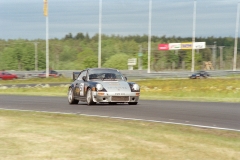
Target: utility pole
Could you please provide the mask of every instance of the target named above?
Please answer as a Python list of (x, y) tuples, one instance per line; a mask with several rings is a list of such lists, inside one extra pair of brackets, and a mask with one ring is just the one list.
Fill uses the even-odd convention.
[(98, 68), (101, 68), (101, 35), (102, 21), (102, 0), (99, 0), (99, 33), (98, 37), (99, 35), (98, 40)]
[(191, 72), (194, 72), (195, 62), (195, 50), (194, 46), (195, 42), (195, 30), (196, 26), (195, 28), (196, 24), (196, 0), (194, 0), (194, 4), (193, 19), (193, 27), (192, 42), (192, 63)]
[(35, 48), (35, 71), (38, 71), (38, 57), (37, 46), (38, 42), (34, 42)]
[(151, 71), (151, 22), (152, 14), (151, 16), (152, 8), (152, 0), (149, 0), (149, 17), (148, 32), (148, 72), (146, 73), (150, 73)]
[(48, 23), (48, 0), (44, 0), (44, 15), (46, 18), (46, 78), (50, 77), (49, 76), (49, 30), (48, 26), (49, 28)]
[(138, 46), (140, 47), (138, 55), (138, 70), (142, 70), (142, 55), (143, 57), (142, 53), (143, 55), (142, 50), (142, 45)]
[(220, 69), (224, 68), (223, 67), (223, 48), (226, 46), (218, 46), (220, 50)]
[(237, 61), (237, 51), (238, 37), (238, 33), (239, 19), (239, 3), (238, 1), (237, 9), (236, 24), (235, 38), (234, 51), (233, 66), (233, 71), (236, 71)]
[[(212, 59), (211, 57), (212, 66), (215, 67), (213, 63), (213, 60), (215, 63), (215, 58), (217, 57), (214, 56), (216, 45), (215, 44), (213, 45), (207, 45), (206, 48), (211, 48), (212, 50)], [(215, 43), (215, 42), (214, 41), (214, 43)]]
[(212, 63), (214, 68), (216, 69), (216, 52), (217, 46), (216, 45), (216, 41), (214, 41), (214, 45), (212, 53)]

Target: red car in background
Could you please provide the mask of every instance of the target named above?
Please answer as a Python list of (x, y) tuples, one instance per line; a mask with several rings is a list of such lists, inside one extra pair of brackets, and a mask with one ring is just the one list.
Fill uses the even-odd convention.
[(4, 71), (0, 71), (0, 80), (13, 80), (18, 78), (17, 75), (9, 73)]

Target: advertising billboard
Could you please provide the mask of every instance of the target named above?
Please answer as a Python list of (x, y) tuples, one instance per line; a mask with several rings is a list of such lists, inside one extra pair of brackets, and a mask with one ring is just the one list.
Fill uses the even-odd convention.
[(169, 50), (177, 50), (181, 49), (181, 43), (169, 43)]
[(193, 46), (194, 49), (205, 49), (206, 47), (206, 42), (195, 42)]
[(194, 42), (193, 46), (192, 43), (193, 42), (187, 42), (185, 43), (175, 43), (163, 44), (159, 44), (158, 47), (159, 50), (174, 50), (185, 49), (183, 50), (188, 49), (205, 49), (206, 47), (206, 42)]
[(169, 50), (169, 44), (159, 44), (158, 46), (158, 50)]
[(188, 42), (190, 43), (181, 43), (181, 49), (192, 49), (192, 42)]

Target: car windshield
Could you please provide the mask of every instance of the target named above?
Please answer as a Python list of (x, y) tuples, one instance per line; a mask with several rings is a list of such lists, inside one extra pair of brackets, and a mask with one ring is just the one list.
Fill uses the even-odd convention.
[(11, 74), (7, 72), (3, 72), (0, 74), (5, 75), (11, 75)]
[(105, 80), (110, 81), (108, 80), (115, 81), (124, 80), (123, 76), (118, 70), (108, 69), (92, 69), (88, 71), (88, 76), (89, 80)]

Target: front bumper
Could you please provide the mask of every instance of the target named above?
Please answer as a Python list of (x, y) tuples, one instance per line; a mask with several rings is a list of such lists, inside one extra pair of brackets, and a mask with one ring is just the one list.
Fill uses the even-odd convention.
[(93, 91), (92, 93), (93, 101), (96, 102), (138, 102), (140, 94), (140, 92), (132, 92), (126, 93), (110, 92), (101, 92)]

